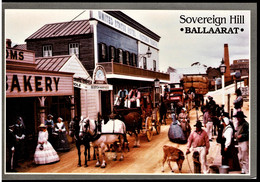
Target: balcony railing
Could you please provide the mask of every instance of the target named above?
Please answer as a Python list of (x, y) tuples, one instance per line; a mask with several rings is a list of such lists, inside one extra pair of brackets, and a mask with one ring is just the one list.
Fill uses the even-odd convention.
[(128, 76), (142, 77), (146, 78), (155, 79), (157, 78), (161, 80), (170, 80), (170, 78), (169, 74), (165, 73), (158, 72), (135, 67), (134, 66), (126, 65), (118, 63), (112, 62), (100, 62), (102, 63), (98, 63), (98, 64), (103, 66), (108, 74), (116, 74)]

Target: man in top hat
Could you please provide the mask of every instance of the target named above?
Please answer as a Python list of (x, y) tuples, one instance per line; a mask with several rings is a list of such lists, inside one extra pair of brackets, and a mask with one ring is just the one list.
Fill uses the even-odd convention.
[(210, 109), (215, 109), (216, 105), (216, 103), (213, 98), (213, 97), (209, 95), (208, 98), (208, 102), (207, 100), (206, 106)]
[[(199, 154), (199, 158), (202, 168), (204, 174), (206, 174), (208, 173), (207, 160), (207, 156), (209, 149), (210, 145), (208, 135), (206, 131), (202, 129), (202, 123), (198, 120), (196, 124), (193, 126), (196, 126), (196, 130), (191, 132), (191, 133), (188, 139), (187, 149), (186, 154), (189, 154), (191, 146), (192, 146), (194, 152), (198, 152)], [(200, 171), (197, 172), (200, 173)]]
[(25, 139), (26, 138), (25, 131), (25, 127), (23, 123), (23, 121), (21, 117), (18, 117), (16, 121), (16, 124), (14, 126), (14, 134), (16, 138), (16, 147), (17, 161), (22, 160), (22, 161), (27, 157), (25, 151), (26, 151), (26, 147), (25, 144), (26, 146)]
[(236, 117), (238, 121), (238, 125), (236, 134), (236, 138), (238, 142), (238, 156), (240, 164), (242, 174), (248, 174), (249, 172), (249, 123), (243, 118), (247, 118), (246, 117), (243, 112), (244, 111), (238, 111), (236, 115), (233, 116)]

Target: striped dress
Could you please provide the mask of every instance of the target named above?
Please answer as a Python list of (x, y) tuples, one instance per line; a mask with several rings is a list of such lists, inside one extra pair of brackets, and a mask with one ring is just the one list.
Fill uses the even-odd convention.
[[(57, 153), (52, 146), (48, 141), (48, 132), (47, 130), (45, 131), (40, 131), (39, 133), (38, 140), (38, 144), (36, 148), (34, 156), (34, 160), (35, 164), (46, 164), (58, 161), (60, 160), (58, 155)], [(44, 142), (43, 147), (42, 151), (41, 149), (41, 144), (39, 144), (43, 142)]]

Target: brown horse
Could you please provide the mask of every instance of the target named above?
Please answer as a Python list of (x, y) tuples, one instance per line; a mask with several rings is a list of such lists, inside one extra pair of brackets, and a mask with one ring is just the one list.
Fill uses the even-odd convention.
[(126, 126), (126, 130), (129, 135), (130, 133), (130, 137), (133, 133), (135, 136), (135, 140), (134, 147), (140, 147), (140, 140), (138, 134), (139, 134), (141, 129), (142, 129), (142, 119), (141, 115), (137, 112), (132, 112), (128, 113), (129, 114), (123, 116), (123, 120)]

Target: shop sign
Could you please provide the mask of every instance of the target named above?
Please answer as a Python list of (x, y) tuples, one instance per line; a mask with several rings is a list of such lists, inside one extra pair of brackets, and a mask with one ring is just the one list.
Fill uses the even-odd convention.
[(113, 90), (113, 89), (112, 85), (107, 85), (109, 84), (103, 85), (97, 85), (93, 84), (92, 86), (91, 84), (89, 88), (93, 90)]
[(136, 30), (119, 20), (108, 14), (103, 11), (97, 10), (91, 10), (90, 16), (92, 16), (89, 18), (93, 18), (98, 20), (120, 31), (130, 36), (147, 44), (153, 47), (158, 48), (158, 42), (140, 32)]
[(44, 96), (48, 96), (69, 95), (73, 95), (73, 78), (71, 75), (71, 77), (59, 75), (52, 76), (48, 75), (43, 75), (31, 73), (32, 74), (22, 73), (15, 73), (7, 72), (6, 77), (6, 97), (25, 97)]
[(93, 76), (93, 80), (92, 83), (95, 84), (107, 84), (107, 81), (106, 72), (103, 66), (99, 65), (98, 64), (94, 70)]
[(7, 61), (11, 61), (27, 63), (35, 63), (34, 60), (35, 54), (32, 52), (23, 50), (8, 48), (6, 48), (6, 59)]

